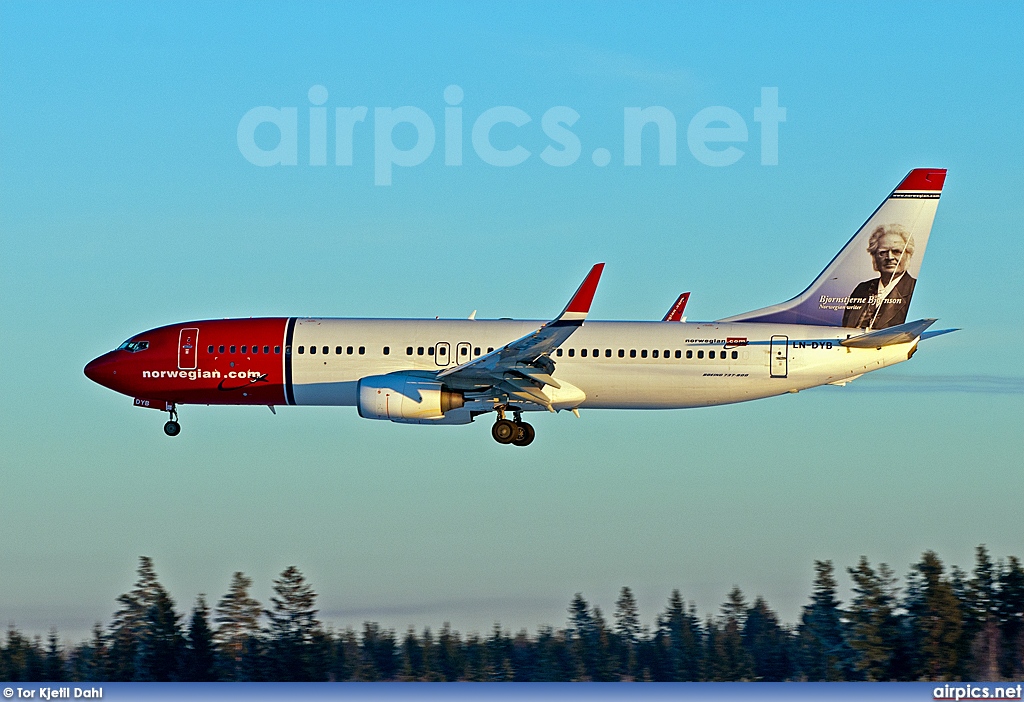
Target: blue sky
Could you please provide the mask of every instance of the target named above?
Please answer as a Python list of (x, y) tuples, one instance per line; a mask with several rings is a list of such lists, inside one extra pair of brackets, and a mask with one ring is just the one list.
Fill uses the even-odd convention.
[[(676, 586), (704, 612), (716, 610), (733, 584), (766, 599), (792, 622), (809, 593), (813, 558), (852, 566), (861, 553), (904, 572), (926, 547), (965, 567), (982, 541), (998, 556), (1021, 553), (1023, 375), (1020, 371), (1024, 86), (1023, 4), (658, 4), (392, 4), (4, 3), (0, 9), (0, 315), (6, 342), (0, 382), (0, 618), (32, 631), (81, 632), (113, 612), (115, 595), (130, 588), (138, 555), (147, 554), (184, 610), (200, 591), (219, 599), (236, 569), (255, 577), (257, 596), (267, 599), (272, 578), (293, 562), (311, 578), (326, 619), (342, 627), (370, 618), (400, 629), (450, 622), (461, 630), (563, 624), (569, 598), (578, 591), (610, 612), (620, 586), (634, 587), (648, 623)], [(591, 412), (538, 419), (538, 439), (528, 452), (494, 445), (483, 421), (468, 427), (423, 428), (368, 422), (349, 409), (184, 408), (180, 438), (162, 436), (162, 417), (86, 380), (83, 364), (139, 330), (192, 318), (269, 315), (551, 317), (594, 261), (608, 264), (591, 316), (612, 319), (658, 319), (680, 291), (692, 290), (689, 319), (714, 319), (787, 299), (804, 288), (904, 175), (919, 165), (950, 169), (911, 313), (965, 330), (923, 345), (912, 362), (853, 384), (737, 406), (674, 412)], [(374, 186), (374, 108), (419, 107), (437, 128), (437, 144), (422, 165), (394, 168), (392, 186)], [(235, 137), (241, 117), (258, 106), (295, 107), (298, 115), (298, 165), (259, 167), (244, 159)], [(709, 106), (737, 112), (750, 132), (736, 164), (711, 168), (692, 156), (686, 137), (690, 119)], [(653, 132), (645, 132), (642, 166), (623, 165), (624, 108), (665, 106), (678, 122), (677, 164), (660, 166)], [(521, 166), (489, 166), (474, 153), (469, 130), (479, 115), (497, 106), (519, 107), (532, 121), (494, 127), (493, 145), (532, 152)], [(582, 156), (566, 168), (545, 164), (542, 115), (556, 105), (575, 109)], [(757, 108), (763, 87), (775, 87), (788, 117), (779, 127), (778, 166), (761, 165)], [(328, 91), (329, 165), (309, 166), (308, 91), (319, 84)], [(462, 87), (464, 165), (444, 165), (444, 90)], [(333, 164), (333, 107), (368, 107), (353, 136), (353, 166)], [(392, 134), (397, 148), (411, 148), (417, 133), (402, 124)], [(276, 134), (262, 127), (254, 139), (270, 149)], [(590, 157), (600, 147), (612, 156), (603, 168)]]

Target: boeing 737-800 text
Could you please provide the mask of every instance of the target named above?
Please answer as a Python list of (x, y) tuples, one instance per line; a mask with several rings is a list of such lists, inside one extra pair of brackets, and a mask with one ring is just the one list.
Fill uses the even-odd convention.
[(524, 412), (594, 409), (663, 409), (708, 406), (763, 398), (827, 384), (841, 385), (871, 371), (910, 359), (921, 339), (943, 333), (926, 331), (935, 320), (905, 321), (946, 174), (940, 169), (913, 169), (810, 286), (787, 302), (712, 322), (688, 323), (681, 317), (686, 293), (660, 322), (586, 321), (604, 264), (594, 266), (562, 312), (551, 321), (309, 318), (305, 317), (208, 320), (167, 325), (138, 334), (86, 365), (85, 374), (97, 383), (134, 398), (134, 404), (171, 413), (164, 432), (178, 435), (177, 408), (182, 404), (259, 405), (313, 405), (354, 406), (363, 418), (425, 424), (467, 424), (483, 414), (496, 413), (492, 434), (496, 442), (524, 446), (532, 442), (535, 430), (521, 418)]

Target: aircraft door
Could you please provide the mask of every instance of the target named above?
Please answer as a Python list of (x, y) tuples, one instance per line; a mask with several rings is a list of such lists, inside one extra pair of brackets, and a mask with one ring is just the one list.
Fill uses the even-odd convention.
[(457, 345), (456, 355), (453, 360), (456, 364), (460, 365), (467, 362), (472, 359), (471, 352), (471, 344), (467, 342), (462, 342)]
[(788, 376), (788, 336), (782, 335), (774, 335), (771, 337), (770, 350), (770, 377), (784, 378)]
[(439, 366), (445, 366), (449, 365), (450, 359), (450, 344), (447, 342), (438, 342), (435, 346), (435, 354), (434, 352), (435, 363)]
[(199, 328), (182, 328), (179, 334), (178, 367), (181, 370), (193, 370), (197, 369), (198, 338)]

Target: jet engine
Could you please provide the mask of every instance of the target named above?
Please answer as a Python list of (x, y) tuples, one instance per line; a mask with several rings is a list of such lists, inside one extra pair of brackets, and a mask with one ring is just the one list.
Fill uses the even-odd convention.
[(362, 378), (358, 385), (358, 412), (362, 418), (388, 420), (399, 422), (450, 423), (467, 423), (472, 420), (468, 412), (452, 412), (462, 408), (465, 403), (463, 393), (448, 389), (438, 380), (401, 372)]

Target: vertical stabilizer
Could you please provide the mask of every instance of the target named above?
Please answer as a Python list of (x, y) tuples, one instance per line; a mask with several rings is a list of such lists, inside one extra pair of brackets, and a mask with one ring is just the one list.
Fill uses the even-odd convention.
[(916, 169), (910, 172), (810, 286), (802, 293), (790, 301), (720, 320), (730, 322), (760, 322), (817, 325), (880, 329), (905, 323), (946, 174), (946, 169)]

